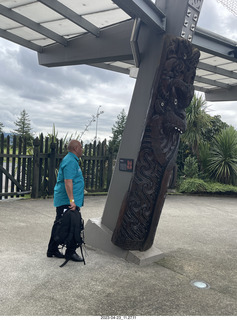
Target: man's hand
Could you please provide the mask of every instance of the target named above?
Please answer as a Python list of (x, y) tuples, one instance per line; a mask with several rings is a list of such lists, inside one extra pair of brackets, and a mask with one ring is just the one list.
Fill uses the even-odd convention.
[(69, 208), (74, 211), (75, 209), (76, 211), (76, 204), (73, 202), (71, 202)]
[(65, 179), (64, 182), (65, 182), (65, 186), (68, 197), (70, 200), (70, 204), (69, 208), (72, 210), (75, 210), (76, 208), (76, 204), (74, 203), (73, 196), (73, 183), (72, 179)]

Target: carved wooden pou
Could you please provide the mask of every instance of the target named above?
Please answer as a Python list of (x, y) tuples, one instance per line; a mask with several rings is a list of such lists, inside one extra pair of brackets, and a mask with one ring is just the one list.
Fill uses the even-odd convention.
[(116, 245), (127, 250), (137, 250), (144, 251), (150, 248), (153, 243), (157, 227), (163, 206), (171, 174), (176, 161), (180, 137), (180, 134), (186, 130), (186, 115), (185, 110), (189, 105), (192, 99), (194, 92), (193, 84), (199, 59), (200, 54), (198, 49), (194, 48), (190, 42), (181, 38), (177, 38), (167, 35), (164, 40), (163, 48), (159, 66), (153, 84), (150, 106), (149, 106), (145, 128), (133, 176), (128, 190), (121, 207), (118, 219), (112, 238), (112, 242)]

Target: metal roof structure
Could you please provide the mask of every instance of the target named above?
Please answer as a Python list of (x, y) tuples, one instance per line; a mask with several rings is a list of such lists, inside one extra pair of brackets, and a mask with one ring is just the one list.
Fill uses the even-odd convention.
[[(0, 36), (17, 44), (38, 52), (39, 64), (47, 66), (58, 66), (78, 64), (86, 64), (128, 74), (135, 77), (138, 69), (140, 56), (138, 36), (140, 23), (144, 23), (156, 33), (162, 34), (166, 32), (168, 23), (166, 15), (159, 4), (161, 0), (154, 1), (148, 0), (66, 0), (0, 0)], [(196, 27), (198, 17), (194, 15), (192, 19), (185, 20), (181, 37), (187, 29), (192, 31), (188, 39), (200, 49), (201, 55), (195, 79), (195, 89), (205, 93), (207, 101), (229, 101), (237, 100), (237, 43), (206, 30)], [(195, 1), (189, 0), (190, 8), (195, 8)], [(188, 18), (192, 13), (191, 11), (185, 13)]]

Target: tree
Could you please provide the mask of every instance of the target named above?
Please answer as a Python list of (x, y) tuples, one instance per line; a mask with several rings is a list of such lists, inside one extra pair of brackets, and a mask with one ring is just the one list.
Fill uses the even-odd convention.
[(210, 146), (215, 136), (219, 134), (221, 130), (227, 128), (229, 125), (222, 121), (220, 115), (210, 116), (206, 111), (207, 108), (205, 99), (204, 101), (201, 95), (199, 98), (195, 94), (190, 105), (186, 111), (187, 125), (187, 129), (184, 135), (181, 136), (179, 151), (177, 159), (178, 169), (179, 174), (183, 174), (184, 164), (186, 158), (190, 155), (195, 156), (198, 161), (200, 173), (204, 176), (209, 176), (209, 171), (208, 167), (209, 163), (210, 155), (209, 156)]
[(4, 126), (2, 122), (0, 122), (0, 133), (4, 132), (3, 131), (3, 128)]
[(30, 145), (33, 139), (33, 137), (31, 133), (32, 127), (31, 129), (30, 119), (28, 114), (25, 109), (20, 113), (20, 115), (16, 121), (14, 123), (16, 127), (16, 129), (12, 132), (15, 134), (24, 138), (26, 138), (27, 144), (28, 145)]
[(127, 118), (127, 116), (124, 109), (122, 109), (122, 111), (118, 114), (117, 119), (117, 120), (113, 126), (112, 128), (112, 132), (113, 136), (110, 138), (112, 138), (109, 142), (109, 147), (112, 153), (116, 155), (118, 152), (122, 136), (125, 126)]
[(198, 176), (198, 165), (197, 160), (193, 157), (189, 155), (185, 160), (184, 167), (184, 173), (187, 178), (197, 178)]
[(189, 106), (186, 110), (187, 127), (186, 131), (182, 137), (183, 141), (191, 148), (193, 155), (196, 155), (199, 162), (199, 146), (200, 142), (204, 139), (204, 136), (206, 131), (210, 126), (210, 117), (205, 111), (207, 107), (205, 102), (207, 101), (203, 100), (202, 96), (197, 97), (195, 94)]
[(211, 142), (213, 138), (221, 132), (221, 130), (225, 129), (229, 127), (229, 125), (221, 120), (221, 116), (219, 115), (212, 116), (208, 115), (208, 116), (210, 120), (210, 126), (204, 130), (204, 140)]
[(216, 136), (221, 133), (221, 131), (229, 127), (229, 125), (221, 120), (221, 116), (219, 115), (212, 116), (208, 115), (208, 116), (210, 120), (210, 126), (204, 130), (204, 134), (203, 138), (204, 140), (199, 143), (199, 160), (200, 168), (205, 177), (211, 176), (210, 175), (209, 169), (210, 153), (210, 148)]
[(209, 168), (210, 156), (210, 143), (206, 141), (204, 141), (200, 143), (199, 147), (199, 151), (200, 169), (203, 178), (206, 178), (210, 176)]
[[(190, 168), (195, 165), (186, 157), (192, 156), (197, 157), (199, 168), (198, 176), (204, 178), (212, 179), (225, 184), (237, 184), (237, 131), (221, 120), (221, 116), (217, 115), (212, 117), (206, 111), (206, 101), (202, 99), (202, 96), (198, 97), (195, 94), (190, 105), (186, 110), (187, 128), (186, 132), (182, 136), (177, 160), (179, 173), (183, 175), (184, 169)], [(186, 158), (188, 162), (186, 164), (185, 160)]]
[(225, 184), (236, 184), (237, 180), (237, 131), (231, 126), (226, 129), (222, 130), (220, 134), (214, 139), (210, 153), (210, 161), (208, 167), (212, 176), (218, 181)]

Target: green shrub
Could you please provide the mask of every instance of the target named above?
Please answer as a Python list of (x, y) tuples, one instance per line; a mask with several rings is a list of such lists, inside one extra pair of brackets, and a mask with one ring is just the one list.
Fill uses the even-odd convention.
[(201, 193), (206, 192), (208, 188), (206, 183), (203, 180), (195, 178), (189, 178), (184, 180), (183, 181), (179, 187), (179, 192), (184, 193)]
[(232, 185), (228, 185), (215, 182), (207, 182), (200, 179), (194, 178), (189, 178), (180, 182), (179, 188), (178, 191), (182, 193), (205, 194), (229, 194), (227, 195), (237, 194), (237, 187)]
[(219, 183), (208, 183), (208, 192), (212, 193), (221, 194), (236, 194), (237, 192), (237, 187), (232, 185), (228, 185)]
[(197, 178), (198, 176), (198, 165), (197, 161), (194, 157), (190, 156), (189, 156), (185, 159), (184, 166), (184, 173), (187, 178)]
[(217, 181), (226, 184), (231, 184), (235, 185), (237, 180), (237, 132), (232, 126), (222, 131), (219, 135), (215, 137), (210, 152), (210, 158), (209, 162), (208, 169), (212, 177)]
[(207, 178), (208, 176), (209, 178), (209, 172), (208, 167), (210, 159), (210, 145), (208, 142), (204, 141), (200, 143), (199, 148), (199, 153), (200, 169), (199, 178), (201, 177), (200, 175)]

